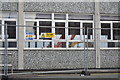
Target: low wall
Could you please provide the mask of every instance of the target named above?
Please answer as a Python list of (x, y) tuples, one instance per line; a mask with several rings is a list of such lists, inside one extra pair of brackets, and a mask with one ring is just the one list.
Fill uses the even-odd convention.
[[(24, 69), (71, 69), (84, 68), (84, 51), (82, 50), (24, 50)], [(108, 50), (101, 50), (100, 52), (101, 68), (120, 68), (119, 62), (120, 58), (119, 59), (120, 54), (120, 50), (116, 50), (112, 49), (114, 50), (106, 49)], [(8, 53), (12, 53), (12, 57), (10, 54), (8, 57), (8, 63), (13, 65), (14, 70), (15, 69), (18, 69), (18, 51), (16, 50), (9, 50)], [(88, 52), (88, 56), (87, 61), (89, 69), (90, 68), (95, 68), (96, 63), (95, 65), (96, 58), (95, 51), (93, 50), (89, 50)], [(2, 55), (0, 55), (0, 64), (4, 63), (4, 56)], [(4, 53), (4, 51), (0, 51), (0, 53)]]
[[(24, 53), (24, 68), (27, 69), (68, 69), (79, 68), (83, 68), (84, 66), (84, 51), (82, 50), (83, 51), (75, 50), (36, 50), (38, 51), (34, 50), (25, 50)], [(95, 68), (95, 51), (91, 51), (93, 50), (89, 51), (88, 58), (89, 61), (88, 64), (90, 68)]]

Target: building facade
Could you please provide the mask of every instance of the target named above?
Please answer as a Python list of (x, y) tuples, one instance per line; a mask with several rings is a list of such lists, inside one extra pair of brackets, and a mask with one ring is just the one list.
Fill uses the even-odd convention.
[[(12, 53), (10, 57), (10, 55), (8, 55), (8, 63), (10, 67), (11, 66), (15, 69), (72, 69), (85, 68), (84, 64), (88, 64), (88, 68), (118, 68), (120, 67), (119, 63), (120, 47), (120, 41), (119, 43), (120, 37), (119, 33), (120, 29), (120, 25), (119, 20), (120, 20), (119, 11), (119, 2), (71, 2), (23, 2), (7, 2), (1, 1), (0, 6), (0, 50), (1, 54), (4, 53), (5, 47), (5, 26), (7, 26), (7, 47), (8, 53)], [(52, 33), (53, 37), (51, 38), (46, 37), (44, 36), (48, 33)], [(1, 60), (0, 64), (4, 64), (3, 55), (0, 55)], [(86, 61), (84, 61), (85, 59), (84, 60), (86, 54)]]

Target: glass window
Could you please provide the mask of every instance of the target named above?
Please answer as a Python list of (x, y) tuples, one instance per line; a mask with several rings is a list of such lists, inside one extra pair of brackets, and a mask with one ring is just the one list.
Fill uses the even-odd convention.
[(52, 25), (51, 21), (40, 21), (39, 24), (40, 28), (39, 26), (39, 31), (40, 39), (44, 39), (44, 40), (48, 39), (51, 40), (51, 38), (44, 38), (40, 35), (43, 35), (40, 33), (51, 33), (52, 29), (51, 27)]
[(43, 14), (37, 13), (36, 15), (36, 19), (52, 19), (52, 18), (51, 14)]
[(86, 15), (74, 14), (70, 14), (68, 17), (69, 20), (93, 20), (93, 16), (91, 15)]
[(16, 48), (17, 46), (17, 42), (8, 42), (8, 47), (11, 48)]
[(37, 22), (31, 21), (27, 21), (26, 24), (27, 28), (26, 26), (26, 35), (31, 33), (33, 35), (33, 39), (36, 39), (37, 37), (37, 29), (36, 25), (37, 27)]
[[(83, 23), (83, 36), (85, 34), (85, 38), (87, 38), (86, 36), (88, 36), (88, 40), (89, 39), (93, 39), (93, 31), (92, 27), (93, 29), (93, 24), (91, 23)], [(84, 31), (85, 28), (85, 32)], [(87, 31), (88, 29), (88, 33)]]
[(111, 39), (111, 34), (110, 23), (101, 23), (101, 40), (104, 40)]
[(105, 16), (100, 16), (100, 20), (103, 21), (120, 21), (120, 16), (111, 16), (103, 15)]
[(51, 48), (52, 46), (52, 42), (46, 42), (40, 41), (42, 42), (36, 42), (32, 41), (30, 42), (26, 41), (25, 44), (25, 48)]
[[(10, 42), (9, 40), (8, 44), (8, 48), (16, 48), (17, 46), (17, 42)], [(3, 48), (5, 47), (5, 42), (0, 42), (0, 47), (4, 47)]]
[(68, 30), (69, 34), (68, 38), (69, 36), (69, 40), (80, 40), (81, 39), (80, 36), (80, 22), (69, 22), (68, 25), (69, 29)]
[(7, 33), (8, 39), (16, 39), (16, 21), (5, 21), (5, 24), (7, 24)]
[(65, 22), (55, 22), (55, 39), (65, 39)]
[(108, 42), (108, 47), (120, 47), (120, 42)]
[(57, 20), (65, 20), (66, 18), (66, 14), (55, 14), (54, 19)]
[(58, 41), (54, 42), (54, 48), (66, 48), (66, 42), (59, 42), (61, 41), (57, 42)]
[(25, 19), (52, 19), (52, 15), (50, 14), (38, 13), (25, 13)]
[(113, 39), (116, 40), (120, 40), (120, 23), (113, 23)]

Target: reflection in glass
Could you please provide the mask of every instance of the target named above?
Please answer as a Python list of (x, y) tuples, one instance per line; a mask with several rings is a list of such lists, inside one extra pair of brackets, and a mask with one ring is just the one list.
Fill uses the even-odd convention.
[(68, 38), (70, 39), (68, 40), (80, 40), (81, 39), (80, 34), (80, 22), (69, 22), (68, 24), (69, 28), (68, 32), (69, 32)]
[(5, 24), (7, 24), (7, 29), (8, 39), (16, 39), (16, 21), (5, 21)]
[(55, 42), (54, 44), (54, 48), (66, 48), (66, 42)]
[(39, 26), (39, 33), (40, 37), (39, 38), (45, 40), (51, 40), (51, 38), (44, 38), (44, 39), (41, 37), (41, 33), (51, 33), (52, 29), (51, 27), (52, 25), (51, 21), (40, 21), (39, 24), (40, 28)]
[(65, 20), (66, 18), (66, 14), (55, 14), (54, 19), (57, 20)]
[[(83, 23), (83, 34), (86, 33), (84, 34), (88, 36), (88, 39), (91, 39), (91, 37), (93, 34), (93, 28), (92, 30), (93, 26), (92, 23)], [(84, 31), (85, 28), (85, 33)], [(87, 31), (88, 29), (88, 33)]]
[[(55, 39), (65, 39), (65, 23), (63, 22), (55, 22), (55, 28), (56, 26), (55, 31)], [(57, 29), (57, 27), (58, 27), (58, 28)]]
[(101, 23), (101, 28), (104, 28), (102, 29), (101, 30), (101, 40), (104, 40), (111, 39), (111, 32), (110, 27), (110, 23)]
[(37, 27), (37, 22), (31, 21), (27, 21), (26, 24), (27, 25), (26, 29), (26, 33), (33, 33), (34, 36), (33, 37), (35, 40), (37, 37), (37, 30), (35, 29), (37, 29), (36, 25)]
[(120, 47), (120, 42), (101, 42), (101, 48), (109, 48)]
[(36, 42), (32, 41), (30, 42), (26, 41), (25, 44), (25, 48), (52, 48), (52, 42)]
[(113, 23), (113, 39), (116, 40), (120, 40), (120, 23)]

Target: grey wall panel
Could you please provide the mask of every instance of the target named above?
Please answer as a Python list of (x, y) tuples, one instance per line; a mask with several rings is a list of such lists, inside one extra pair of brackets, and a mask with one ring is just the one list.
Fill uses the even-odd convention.
[(94, 13), (94, 2), (26, 2), (24, 5), (24, 10), (27, 11), (44, 12), (58, 12), (73, 13)]
[[(53, 51), (55, 50), (50, 51), (46, 50), (48, 51), (41, 50), (43, 51), (38, 50), (40, 51), (31, 50), (30, 52), (30, 50), (26, 50), (25, 52), (24, 50), (24, 68), (27, 69), (64, 69), (83, 68), (84, 66), (84, 54), (83, 56), (84, 52), (82, 51), (76, 51), (72, 50), (74, 51), (70, 50), (72, 51), (59, 50), (55, 51), (57, 50)], [(89, 67), (91, 68), (95, 68), (95, 51), (89, 51), (88, 64)]]
[[(79, 13), (86, 14), (84, 13), (89, 14), (93, 14), (95, 10), (94, 6), (95, 8), (94, 2), (25, 2), (24, 5), (24, 11), (37, 12), (59, 12), (64, 13), (62, 12), (67, 13)], [(101, 2), (100, 5), (100, 13), (103, 14), (118, 14), (119, 10), (118, 11), (119, 7), (119, 2)], [(2, 10), (4, 11), (8, 10), (7, 11), (11, 10), (9, 11), (18, 11), (18, 3), (16, 2), (2, 2)], [(0, 9), (1, 11), (1, 7)]]
[(18, 3), (16, 2), (2, 2), (2, 10), (5, 11), (18, 11)]
[(101, 2), (100, 5), (100, 13), (103, 14), (118, 14), (119, 10), (118, 11), (119, 7), (119, 2)]
[(2, 2), (0, 0), (0, 12), (2, 9)]
[[(8, 54), (9, 54), (8, 57), (8, 64), (12, 64), (13, 69), (18, 69), (18, 51), (12, 50), (8, 50)], [(0, 64), (4, 64), (4, 55), (0, 55)], [(4, 53), (4, 51), (0, 51), (0, 53)], [(10, 54), (9, 53), (12, 53), (12, 55)]]
[(120, 69), (120, 63), (119, 65), (120, 57), (120, 50), (101, 50), (101, 68), (118, 68), (119, 67)]

